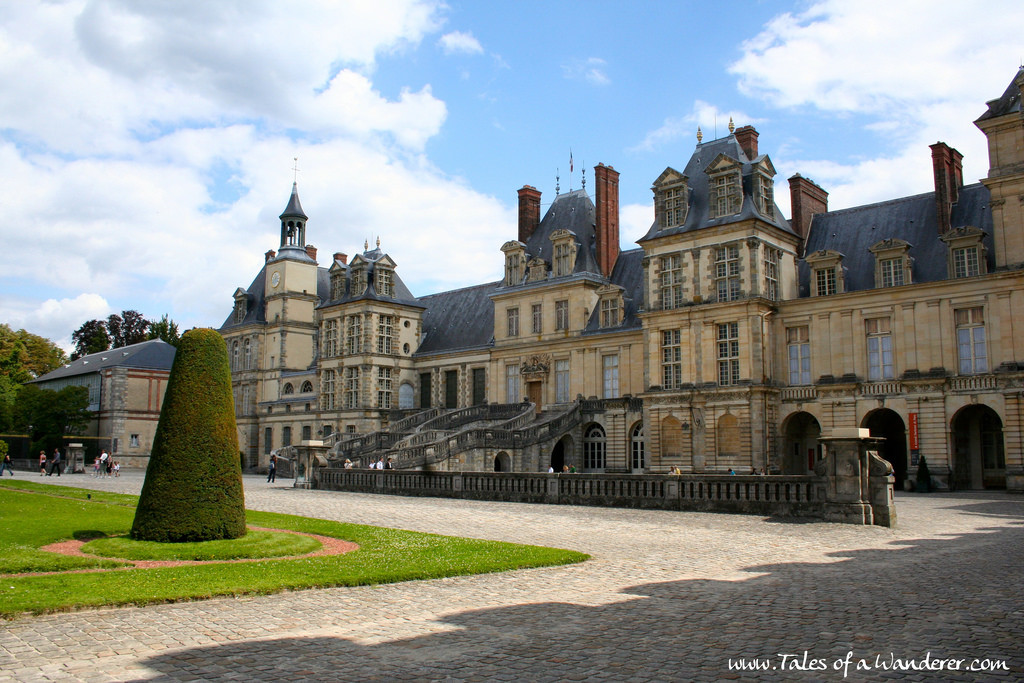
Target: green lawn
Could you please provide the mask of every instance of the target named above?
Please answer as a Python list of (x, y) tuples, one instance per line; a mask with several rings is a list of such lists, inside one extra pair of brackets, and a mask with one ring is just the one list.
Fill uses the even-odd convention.
[[(131, 526), (138, 497), (10, 480), (0, 482), (0, 617), (11, 618), (26, 613), (39, 613), (109, 605), (138, 605), (231, 595), (260, 594), (317, 587), (368, 585), (583, 562), (589, 556), (573, 551), (420, 533), (255, 511), (246, 512), (249, 526), (299, 531), (343, 539), (358, 544), (361, 549), (343, 555), (290, 559), (265, 559), (242, 563), (224, 563), (84, 573), (62, 573), (68, 570), (125, 566), (125, 562), (58, 555), (38, 550), (49, 543), (75, 538), (84, 540), (127, 535)], [(223, 545), (209, 556), (205, 549), (189, 549), (186, 554), (218, 557), (276, 554), (281, 541), (250, 533), (243, 540), (210, 542)], [(111, 555), (125, 556), (126, 548), (144, 545), (112, 537), (89, 545), (111, 544)], [(225, 548), (234, 543), (257, 546), (237, 552)], [(27, 572), (63, 572), (37, 576), (11, 576)], [(209, 544), (179, 544), (199, 547)]]

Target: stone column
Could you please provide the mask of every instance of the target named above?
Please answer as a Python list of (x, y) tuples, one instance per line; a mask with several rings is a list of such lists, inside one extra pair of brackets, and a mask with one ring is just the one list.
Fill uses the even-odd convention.
[[(828, 451), (816, 470), (826, 478), (825, 521), (869, 525), (875, 523), (871, 502), (869, 452), (877, 449), (882, 440), (870, 437), (870, 430), (859, 428), (840, 428), (832, 430), (831, 436), (820, 438)], [(891, 476), (889, 486), (891, 492)]]

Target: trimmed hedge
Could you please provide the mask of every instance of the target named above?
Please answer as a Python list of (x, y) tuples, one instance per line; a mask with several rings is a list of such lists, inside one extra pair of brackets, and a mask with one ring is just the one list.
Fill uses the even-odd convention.
[(181, 337), (168, 382), (151, 456), (131, 532), (133, 539), (164, 542), (190, 542), (237, 538), (246, 534), (244, 497), (230, 372), (226, 343), (217, 331), (208, 328), (191, 330)]

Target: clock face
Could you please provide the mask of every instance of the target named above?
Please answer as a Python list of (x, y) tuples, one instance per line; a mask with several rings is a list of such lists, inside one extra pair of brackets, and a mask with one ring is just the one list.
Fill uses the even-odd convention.
[(274, 272), (271, 277), (271, 283), (274, 288), (278, 287), (280, 283), (281, 277), (280, 272)]

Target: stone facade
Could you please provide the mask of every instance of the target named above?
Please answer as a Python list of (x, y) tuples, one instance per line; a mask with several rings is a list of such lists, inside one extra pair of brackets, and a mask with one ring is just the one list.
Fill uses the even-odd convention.
[[(250, 467), (264, 466), (271, 450), (309, 438), (354, 443), (425, 409), (459, 410), (482, 404), (533, 404), (537, 429), (593, 401), (563, 433), (522, 446), (456, 451), (432, 468), (528, 472), (570, 464), (586, 472), (744, 474), (754, 471), (798, 476), (809, 475), (826, 454), (821, 441), (848, 429), (868, 429), (901, 486), (925, 456), (938, 486), (1024, 490), (1024, 445), (1021, 441), (1024, 348), (1014, 322), (1024, 318), (1024, 128), (1020, 105), (1024, 70), (975, 123), (989, 141), (990, 171), (980, 184), (963, 185), (961, 155), (943, 142), (931, 146), (935, 192), (830, 213), (825, 189), (799, 174), (789, 179), (793, 217), (787, 221), (774, 201), (774, 168), (750, 125), (698, 145), (681, 172), (669, 166), (652, 184), (655, 222), (634, 250), (618, 251), (618, 171), (602, 164), (595, 168), (595, 198), (580, 190), (558, 194), (541, 216), (541, 192), (529, 185), (519, 190), (519, 233), (500, 247), (505, 268), (496, 282), (423, 297), (412, 296), (379, 243), (352, 258), (336, 252), (326, 268), (316, 265), (316, 249), (305, 244), (305, 220), (295, 188), (282, 219), (282, 239), (248, 289), (236, 289), (234, 310), (221, 328), (232, 353), (240, 432)], [(401, 449), (406, 431), (374, 442)], [(424, 463), (399, 456), (411, 468)]]

